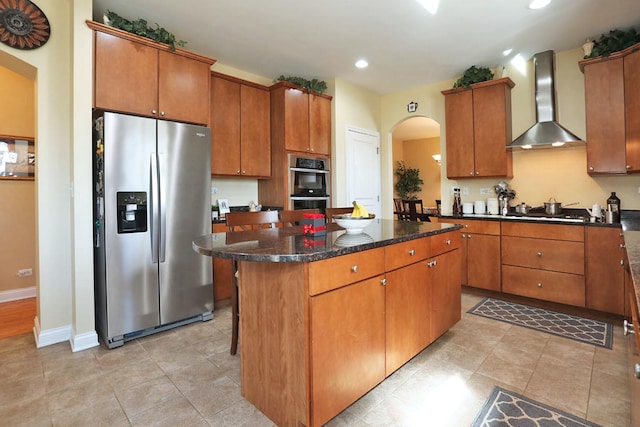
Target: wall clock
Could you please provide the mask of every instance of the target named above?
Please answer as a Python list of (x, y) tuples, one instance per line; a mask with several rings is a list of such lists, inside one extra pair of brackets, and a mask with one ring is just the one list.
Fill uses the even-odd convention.
[(44, 13), (35, 4), (28, 0), (0, 0), (0, 42), (17, 49), (28, 50), (39, 48), (48, 41), (50, 34), (50, 25), (48, 20)]

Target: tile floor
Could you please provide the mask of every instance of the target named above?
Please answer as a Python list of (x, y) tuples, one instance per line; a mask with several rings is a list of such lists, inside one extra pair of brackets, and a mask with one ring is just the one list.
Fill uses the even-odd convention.
[[(0, 426), (270, 426), (274, 425), (240, 395), (239, 357), (229, 356), (230, 310), (225, 308), (215, 312), (214, 319), (130, 342), (118, 349), (108, 350), (102, 347), (71, 354), (67, 343), (35, 350), (32, 334), (0, 339)], [(603, 349), (465, 313), (481, 299), (476, 295), (463, 294), (463, 319), (454, 328), (330, 422), (329, 426), (469, 426), (494, 386), (498, 385), (605, 426), (629, 427), (630, 403), (628, 389), (626, 340), (619, 325), (615, 326), (613, 350)]]

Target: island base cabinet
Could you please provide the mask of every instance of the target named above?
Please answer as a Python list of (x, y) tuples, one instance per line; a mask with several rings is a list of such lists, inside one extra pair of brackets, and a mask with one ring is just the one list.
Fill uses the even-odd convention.
[(311, 425), (323, 425), (379, 383), (385, 379), (385, 289), (382, 275), (312, 297), (310, 303), (311, 371)]
[(461, 257), (460, 250), (455, 250), (441, 255), (428, 262), (429, 269), (428, 274), (431, 285), (431, 299), (432, 309), (430, 342), (434, 341), (454, 325), (461, 319), (461, 271), (459, 267)]

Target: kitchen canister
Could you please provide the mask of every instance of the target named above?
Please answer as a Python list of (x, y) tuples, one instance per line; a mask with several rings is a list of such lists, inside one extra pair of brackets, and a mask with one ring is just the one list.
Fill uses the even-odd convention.
[(488, 198), (487, 201), (487, 212), (492, 215), (498, 215), (499, 213), (499, 206), (498, 199), (496, 198)]
[(474, 212), (474, 207), (473, 203), (463, 203), (463, 209), (462, 213), (465, 214), (473, 214)]
[(478, 200), (474, 202), (474, 213), (477, 214), (485, 214), (486, 212), (486, 205), (484, 200)]

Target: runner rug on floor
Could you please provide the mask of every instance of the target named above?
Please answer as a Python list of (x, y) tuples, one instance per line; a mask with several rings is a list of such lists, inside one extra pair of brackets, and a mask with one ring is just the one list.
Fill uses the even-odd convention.
[(496, 386), (483, 407), (470, 427), (517, 427), (521, 426), (570, 427), (600, 427), (599, 425), (533, 400), (521, 395)]
[(610, 349), (612, 348), (613, 325), (608, 323), (519, 304), (490, 298), (486, 298), (467, 312), (469, 313), (525, 327), (590, 344)]

